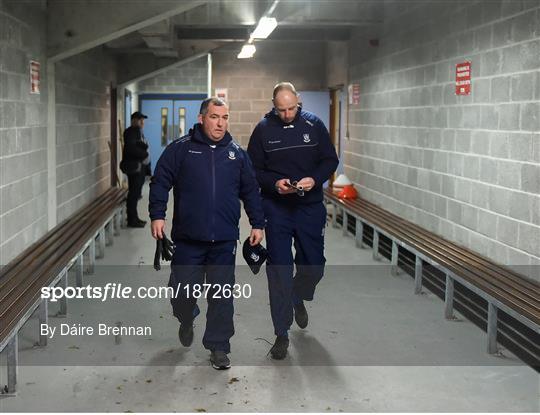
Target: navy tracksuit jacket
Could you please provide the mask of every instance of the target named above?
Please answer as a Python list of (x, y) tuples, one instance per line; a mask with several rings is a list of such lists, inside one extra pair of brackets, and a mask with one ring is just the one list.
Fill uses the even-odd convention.
[[(200, 125), (196, 124), (189, 135), (176, 140), (165, 149), (158, 162), (150, 184), (149, 213), (152, 220), (165, 218), (169, 192), (173, 187), (174, 199), (174, 209), (171, 235), (176, 247), (172, 262), (172, 271), (169, 283), (174, 289), (180, 284), (179, 297), (171, 299), (174, 315), (183, 323), (190, 323), (199, 312), (194, 294), (194, 285), (206, 283), (223, 285), (228, 283), (231, 289), (235, 282), (234, 267), (237, 241), (239, 237), (240, 198), (243, 202), (252, 228), (263, 229), (265, 224), (258, 184), (247, 153), (227, 133), (221, 141), (215, 142), (206, 137)], [(230, 351), (229, 339), (234, 334), (233, 317), (233, 298), (224, 298), (223, 293), (219, 293), (221, 298), (214, 298), (212, 288), (208, 294), (208, 308), (206, 329), (203, 339), (204, 346), (210, 350)]]
[[(293, 304), (297, 304), (305, 300), (312, 300), (316, 285), (323, 276), (325, 260), (324, 255), (324, 230), (326, 223), (326, 210), (323, 202), (323, 184), (336, 170), (338, 163), (336, 152), (324, 123), (314, 114), (300, 109), (292, 123), (284, 123), (273, 110), (266, 114), (253, 131), (248, 148), (248, 152), (254, 167), (263, 198), (263, 207), (267, 221), (265, 232), (268, 252), (267, 270), (272, 318), (276, 335), (286, 335), (293, 319)], [(315, 182), (314, 188), (302, 196), (296, 194), (280, 195), (275, 188), (275, 184), (279, 179), (288, 178), (292, 183), (305, 177), (312, 177)], [(293, 240), (296, 253), (294, 259), (291, 250)], [(293, 278), (295, 263), (296, 273)]]

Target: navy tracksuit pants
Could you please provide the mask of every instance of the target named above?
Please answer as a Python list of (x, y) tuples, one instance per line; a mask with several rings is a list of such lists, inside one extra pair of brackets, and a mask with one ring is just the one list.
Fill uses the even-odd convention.
[[(293, 304), (298, 304), (305, 300), (309, 301), (313, 299), (316, 286), (323, 276), (325, 263), (324, 250), (324, 231), (326, 224), (326, 208), (322, 202), (304, 205), (288, 205), (269, 199), (263, 199), (263, 206), (267, 222), (265, 230), (268, 250), (267, 269), (271, 314), (276, 336), (286, 335), (292, 323), (293, 317)], [(295, 255), (293, 259), (292, 246), (294, 240)], [(294, 274), (294, 265), (296, 265), (296, 274)]]
[(218, 350), (230, 353), (230, 338), (234, 335), (233, 313), (234, 315), (233, 297), (226, 298), (227, 291), (223, 293), (223, 285), (229, 284), (231, 292), (235, 283), (235, 258), (237, 241), (209, 242), (186, 240), (177, 240), (171, 266), (172, 269), (169, 284), (176, 291), (179, 283), (178, 296), (171, 298), (173, 313), (181, 323), (191, 323), (200, 312), (197, 303), (197, 283), (200, 287), (202, 294), (198, 297), (204, 300), (204, 283), (212, 284), (206, 295), (208, 306), (206, 318), (206, 328), (203, 338), (203, 346), (210, 351)]

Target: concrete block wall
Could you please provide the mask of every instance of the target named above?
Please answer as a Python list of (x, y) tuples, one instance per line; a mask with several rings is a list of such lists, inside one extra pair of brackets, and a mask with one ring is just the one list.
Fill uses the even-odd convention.
[[(21, 251), (45, 233), (47, 229), (47, 88), (45, 42), (46, 29), (44, 9), (34, 3), (25, 3), (24, 8), (16, 2), (1, 2), (0, 7), (0, 265), (6, 264)], [(38, 60), (41, 64), (41, 95), (30, 95), (29, 67), (29, 60)]]
[[(503, 264), (513, 266), (529, 277), (540, 281), (538, 270), (540, 259), (540, 4), (536, 1), (505, 0), (458, 2), (389, 2), (379, 48), (369, 47), (367, 39), (359, 35), (349, 42), (349, 81), (360, 83), (360, 104), (350, 108), (350, 140), (345, 141), (345, 171), (359, 187), (362, 196), (430, 230)], [(472, 61), (472, 92), (470, 96), (455, 96), (455, 65), (464, 61)]]
[(174, 68), (172, 68), (153, 77), (142, 80), (136, 83), (135, 91), (140, 94), (145, 93), (207, 93), (207, 80), (208, 76), (207, 61), (206, 56), (196, 60)]
[(110, 134), (110, 82), (115, 79), (115, 62), (103, 49), (97, 48), (56, 63), (56, 105), (57, 137), (56, 148), (57, 168), (57, 214), (58, 222), (62, 221), (110, 187), (110, 152), (109, 148)]
[(275, 84), (281, 81), (291, 81), (298, 90), (326, 90), (325, 80), (326, 76), (325, 53), (320, 53), (326, 49), (324, 43), (312, 42), (287, 42), (287, 45), (268, 41), (257, 43), (257, 51), (253, 58), (240, 60), (236, 58), (238, 51), (225, 50), (212, 53), (212, 93), (218, 88), (227, 88), (231, 114), (229, 130), (235, 139), (243, 146), (247, 146), (251, 133), (258, 122), (272, 107), (272, 91)]

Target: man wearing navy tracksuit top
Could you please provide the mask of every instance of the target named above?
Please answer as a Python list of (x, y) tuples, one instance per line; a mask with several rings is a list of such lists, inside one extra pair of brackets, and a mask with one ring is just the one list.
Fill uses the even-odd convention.
[(234, 333), (233, 318), (233, 297), (228, 295), (225, 290), (216, 293), (216, 285), (227, 286), (232, 290), (235, 283), (234, 270), (236, 247), (239, 236), (240, 200), (242, 200), (252, 228), (250, 242), (253, 246), (261, 242), (265, 223), (258, 184), (247, 153), (235, 142), (227, 131), (228, 121), (228, 109), (225, 103), (217, 98), (210, 98), (202, 102), (198, 123), (188, 135), (171, 143), (164, 151), (157, 164), (150, 186), (149, 210), (152, 223), (152, 236), (157, 239), (163, 237), (169, 191), (173, 187), (174, 197), (174, 210), (171, 234), (176, 247), (172, 261), (172, 270), (169, 284), (175, 291), (180, 283), (179, 297), (171, 299), (174, 314), (180, 321), (179, 339), (184, 346), (190, 346), (193, 340), (193, 319), (200, 313), (196, 303), (196, 284), (202, 285), (205, 281), (213, 286), (207, 293), (208, 307), (206, 328), (203, 339), (203, 346), (211, 352), (211, 362), (215, 369), (229, 369), (230, 339)]
[[(279, 83), (274, 89), (273, 99), (274, 107), (255, 128), (249, 142), (248, 151), (260, 185), (263, 199), (263, 207), (267, 222), (265, 230), (268, 250), (267, 268), (271, 313), (276, 339), (270, 352), (274, 359), (285, 359), (288, 346), (288, 331), (292, 323), (293, 314), (298, 325), (302, 328), (307, 327), (308, 317), (303, 301), (313, 299), (316, 285), (323, 276), (325, 260), (324, 253), (324, 230), (326, 223), (326, 209), (323, 203), (323, 184), (336, 170), (339, 161), (326, 128), (321, 120), (313, 114), (302, 110), (298, 104), (298, 94), (291, 83)], [(291, 247), (294, 239), (295, 251), (294, 259)], [(297, 272), (293, 277), (295, 263)]]

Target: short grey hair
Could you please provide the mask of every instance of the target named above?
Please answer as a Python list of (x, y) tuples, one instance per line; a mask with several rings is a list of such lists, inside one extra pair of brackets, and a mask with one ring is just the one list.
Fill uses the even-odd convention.
[(277, 84), (276, 84), (273, 90), (273, 99), (275, 99), (277, 95), (280, 91), (285, 90), (290, 92), (297, 96), (299, 95), (296, 90), (293, 84), (289, 82), (281, 82)]
[(220, 98), (216, 97), (210, 97), (202, 101), (200, 108), (199, 114), (202, 115), (206, 115), (208, 112), (208, 108), (211, 104), (217, 106), (227, 106), (226, 102)]

